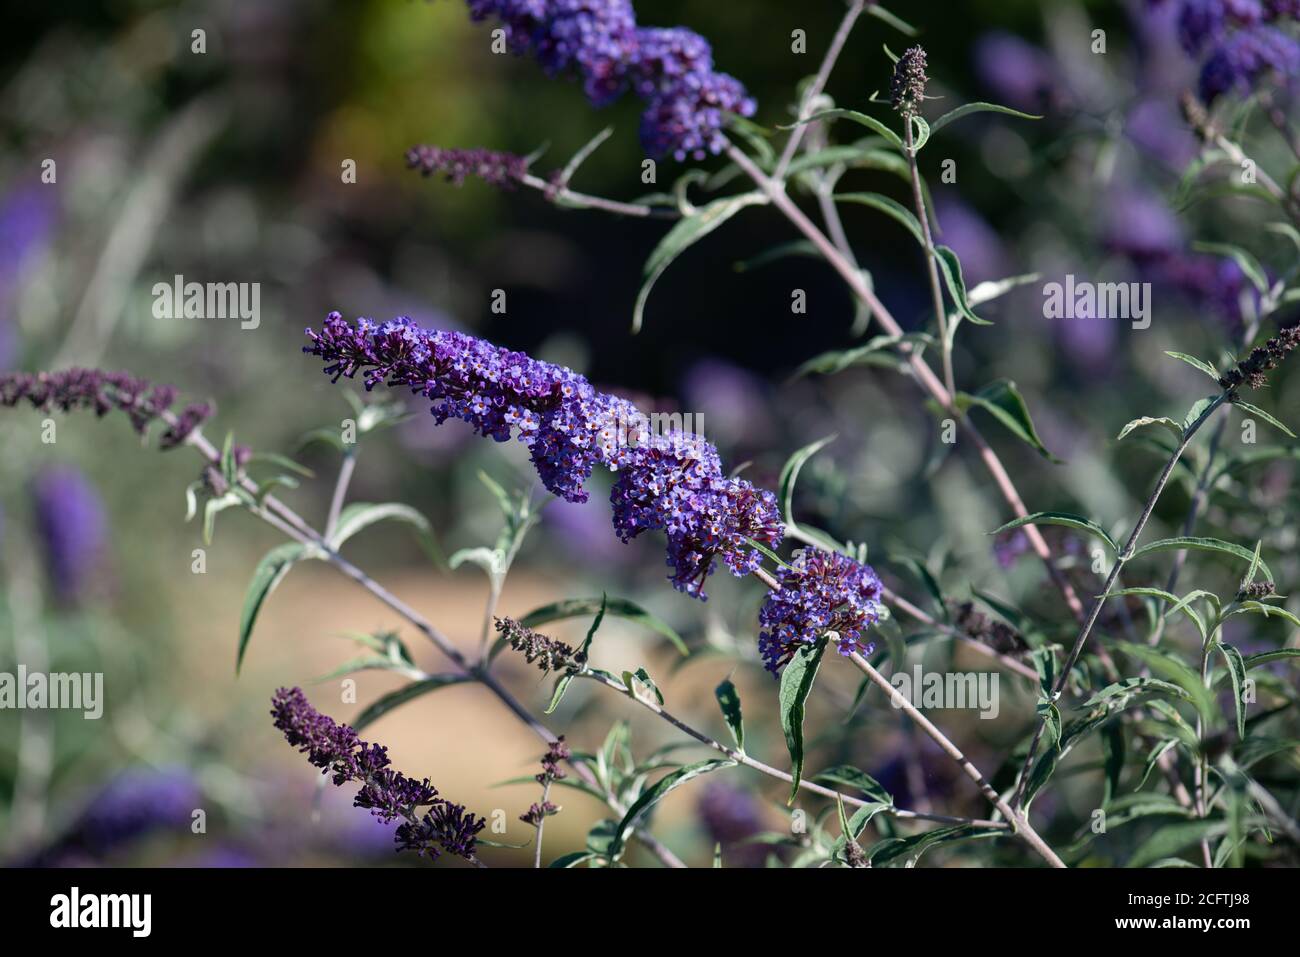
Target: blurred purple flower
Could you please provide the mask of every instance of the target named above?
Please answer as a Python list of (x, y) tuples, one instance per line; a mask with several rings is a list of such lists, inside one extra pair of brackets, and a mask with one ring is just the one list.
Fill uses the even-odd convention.
[(201, 791), (191, 773), (183, 767), (131, 768), (114, 777), (91, 801), (63, 838), (60, 844), (76, 846), (98, 856), (158, 831), (188, 831), (193, 811), (202, 804)]
[(688, 369), (681, 382), (684, 405), (702, 421), (702, 428), (697, 426), (696, 431), (709, 435), (719, 445), (732, 446), (743, 443), (747, 446), (764, 444), (771, 432), (770, 423), (765, 414), (769, 402), (766, 385), (759, 377), (723, 359), (707, 358), (693, 363)]
[(716, 780), (708, 783), (701, 790), (696, 806), (696, 812), (713, 845), (721, 845), (724, 853), (724, 864), (731, 867), (754, 868), (763, 866), (772, 848), (762, 844), (744, 842), (767, 830), (760, 802), (748, 791), (725, 782)]
[(1164, 201), (1145, 191), (1129, 188), (1110, 195), (1103, 208), (1102, 239), (1108, 249), (1122, 254), (1139, 263), (1149, 262), (1166, 257), (1183, 248), (1185, 241), (1184, 232), (1180, 221)]
[(641, 126), (642, 143), (651, 155), (701, 159), (720, 152), (727, 144), (721, 132), (727, 112), (750, 116), (756, 106), (737, 79), (715, 71), (708, 41), (684, 28), (638, 28), (631, 3), (623, 0), (467, 0), (474, 21), (494, 17), (503, 23), (511, 49), (516, 53), (534, 56), (549, 74), (575, 71), (582, 80), (585, 93), (595, 106), (604, 106), (616, 100), (629, 86), (647, 103)]
[(1039, 114), (1059, 113), (1069, 108), (1070, 99), (1055, 61), (1046, 51), (1011, 33), (996, 31), (982, 35), (975, 43), (973, 55), (977, 77), (999, 103), (1027, 112)]
[(9, 367), (17, 350), (17, 337), (12, 315), (13, 299), (29, 258), (48, 243), (55, 221), (55, 210), (46, 193), (35, 186), (10, 192), (0, 203), (0, 368)]
[(976, 210), (954, 194), (946, 192), (936, 192), (934, 203), (934, 214), (939, 226), (939, 232), (936, 240), (951, 248), (958, 256), (967, 285), (972, 286), (980, 282), (1005, 278), (1014, 272), (1004, 246), (997, 232)]
[(33, 481), (32, 489), (36, 526), (43, 544), (48, 575), (56, 597), (63, 603), (74, 603), (87, 597), (102, 566), (107, 544), (107, 523), (102, 501), (96, 489), (80, 471), (71, 467), (56, 467), (40, 472)]

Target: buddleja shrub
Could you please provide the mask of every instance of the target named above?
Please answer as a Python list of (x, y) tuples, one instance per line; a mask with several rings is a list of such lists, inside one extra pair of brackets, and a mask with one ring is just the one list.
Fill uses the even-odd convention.
[[(999, 548), (1034, 552), (1056, 597), (1050, 621), (976, 589), (968, 601), (946, 590), (925, 562), (901, 559), (870, 567), (867, 551), (793, 515), (796, 478), (828, 440), (818, 439), (791, 454), (774, 491), (736, 475), (711, 443), (692, 433), (654, 430), (645, 411), (567, 369), (462, 333), (332, 313), (308, 332), (304, 351), (334, 382), (355, 381), (382, 398), (368, 405), (355, 397), (357, 437), (313, 432), (339, 450), (343, 463), (326, 523), (317, 529), (273, 494), (276, 485), (297, 485), (288, 460), (205, 439), (206, 404), (170, 412), (176, 393), (124, 375), (82, 370), (2, 378), (0, 402), (125, 412), (142, 433), (161, 420), (163, 448), (184, 445), (206, 458), (203, 477), (186, 491), (192, 518), (202, 512), (205, 537), (221, 510), (242, 507), (287, 536), (255, 569), (241, 619), (237, 656), (243, 661), (263, 602), (297, 563), (324, 560), (399, 614), (447, 660), (446, 672), (421, 672), (400, 635), (362, 636), (369, 653), (344, 669), (388, 669), (407, 684), (367, 706), (349, 727), (318, 712), (299, 689), (280, 689), (271, 705), (276, 728), (336, 785), (356, 786), (355, 806), (396, 824), (397, 849), (480, 862), (485, 818), (392, 766), (385, 748), (359, 736), (378, 717), (455, 683), (480, 683), (545, 742), (535, 803), (522, 811), (537, 866), (624, 866), (635, 841), (668, 866), (682, 863), (654, 833), (654, 808), (666, 794), (705, 775), (769, 775), (821, 809), (814, 820), (734, 846), (720, 862), (862, 867), (913, 863), (938, 843), (977, 860), (995, 845), (1019, 863), (1219, 866), (1296, 859), (1295, 684), (1286, 674), (1300, 650), (1281, 646), (1248, 654), (1224, 640), (1225, 625), (1242, 615), (1300, 625), (1283, 605), (1239, 474), (1295, 451), (1289, 444), (1236, 453), (1218, 441), (1233, 408), (1296, 438), (1278, 418), (1247, 401), (1300, 343), (1300, 331), (1277, 320), (1300, 294), (1296, 197), (1254, 164), (1240, 118), (1300, 72), (1294, 4), (1178, 3), (1181, 42), (1202, 66), (1198, 92), (1185, 94), (1184, 117), (1204, 144), (1184, 189), (1234, 190), (1239, 167), (1253, 171), (1243, 201), (1262, 202), (1277, 243), (1271, 269), (1238, 245), (1207, 249), (1244, 276), (1239, 333), (1214, 360), (1169, 352), (1210, 379), (1182, 416), (1143, 415), (1115, 429), (1122, 443), (1145, 442), (1165, 459), (1137, 516), (1030, 511), (1024, 501), (1058, 497), (1039, 478), (1025, 497), (973, 416), (1050, 458), (1021, 393), (1010, 380), (956, 382), (953, 354), (984, 320), (975, 310), (1036, 277), (1016, 276), (967, 288), (956, 252), (935, 242), (920, 161), (927, 144), (973, 112), (998, 112), (1014, 123), (1038, 118), (987, 102), (933, 113), (925, 50), (907, 47), (876, 95), (837, 107), (823, 89), (851, 30), (864, 13), (909, 36), (913, 28), (875, 4), (854, 0), (818, 74), (803, 87), (792, 126), (766, 127), (740, 81), (715, 69), (708, 42), (688, 30), (640, 27), (627, 0), (469, 0), (472, 18), (490, 23), (507, 46), (551, 75), (575, 77), (596, 107), (630, 94), (644, 103), (640, 137), (650, 159), (690, 164), (719, 154), (726, 165), (708, 177), (688, 168), (670, 192), (630, 201), (591, 196), (570, 188), (580, 164), (612, 131), (604, 131), (558, 172), (538, 172), (535, 159), (476, 148), (417, 145), (407, 158), (422, 173), (537, 190), (559, 206), (673, 221), (648, 261), (631, 325), (639, 329), (653, 284), (681, 252), (749, 207), (768, 206), (838, 273), (878, 331), (861, 346), (808, 359), (800, 373), (835, 376), (862, 364), (902, 373), (988, 472), (1010, 521), (997, 529)], [(627, 599), (563, 597), (518, 619), (496, 615), (496, 602), (523, 540), (540, 519), (533, 496), (484, 479), (504, 518), (498, 540), (451, 555), (446, 566), (479, 565), (488, 579), (488, 604), (478, 650), (470, 655), (340, 553), (357, 531), (385, 520), (409, 524), (436, 554), (428, 521), (405, 504), (346, 504), (358, 439), (401, 418), (407, 406), (466, 424), (481, 437), (523, 443), (545, 491), (568, 502), (586, 502), (593, 473), (612, 472), (612, 533), (625, 542), (647, 535), (663, 543), (669, 583), (687, 600), (706, 601), (710, 576), (721, 570), (765, 590), (749, 656), (767, 669), (789, 758), (751, 754), (732, 663), (714, 662), (725, 742), (678, 719), (648, 670), (600, 647), (599, 628), (609, 614), (637, 621), (690, 653), (672, 628)], [(988, 802), (985, 819), (899, 805), (887, 788), (857, 767), (806, 768), (809, 735), (834, 741), (845, 728), (805, 729), (805, 710), (824, 666), (861, 671), (859, 701), (876, 685), (912, 728), (912, 769), (937, 755)], [(991, 774), (978, 768), (882, 669), (905, 675), (909, 651), (923, 643), (961, 644), (1033, 689), (1037, 704)], [(593, 682), (659, 716), (714, 758), (681, 764), (670, 749), (640, 755), (619, 723), (595, 752), (575, 748), (500, 683), (492, 668), (500, 654), (514, 654), (555, 679), (544, 714), (552, 714), (574, 680)], [(932, 309), (923, 329), (904, 332), (853, 255), (836, 209), (840, 202), (863, 204), (901, 224), (922, 252)], [(584, 850), (548, 860), (542, 842), (558, 786), (583, 790), (610, 811), (592, 827)], [(1056, 805), (1040, 835), (1030, 810), (1067, 773), (1088, 779), (1098, 802), (1091, 812)], [(1189, 488), (1181, 535), (1158, 539), (1143, 534), (1170, 481)], [(1099, 544), (1098, 588), (1071, 570), (1050, 525)], [(905, 200), (838, 189), (841, 176), (859, 166), (898, 176)], [(1205, 534), (1208, 501), (1228, 493), (1243, 498), (1223, 537)], [(544, 633), (549, 622), (590, 617), (586, 638), (577, 648)], [(1237, 565), (1228, 590), (1209, 588), (1224, 563)], [(820, 225), (798, 201), (805, 192), (818, 198)], [(701, 203), (687, 199), (687, 188), (715, 194)], [(919, 580), (927, 596), (904, 593)], [(941, 580), (961, 580), (958, 563)]]

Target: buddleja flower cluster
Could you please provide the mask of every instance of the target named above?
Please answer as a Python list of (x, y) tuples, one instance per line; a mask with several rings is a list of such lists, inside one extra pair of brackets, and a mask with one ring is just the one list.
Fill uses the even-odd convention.
[(709, 153), (719, 153), (727, 143), (721, 132), (726, 114), (752, 115), (756, 106), (737, 79), (714, 70), (710, 45), (701, 36), (683, 28), (638, 28), (630, 0), (467, 0), (473, 20), (495, 18), (502, 23), (510, 48), (517, 54), (534, 56), (550, 74), (575, 73), (581, 78), (586, 95), (596, 106), (608, 105), (630, 88), (647, 103), (641, 126), (642, 143), (651, 155), (702, 159)]
[[(1300, 77), (1300, 42), (1278, 27), (1288, 24), (1294, 25), (1300, 17), (1300, 2), (1296, 0), (1182, 0), (1178, 18), (1179, 38), (1188, 55), (1203, 59), (1199, 82), (1199, 94), (1207, 104), (1228, 93), (1245, 94), (1271, 79), (1284, 83)], [(1167, 0), (1151, 0), (1156, 6)]]
[(101, 417), (114, 410), (126, 412), (134, 429), (142, 436), (154, 420), (172, 418), (160, 439), (160, 447), (165, 450), (179, 446), (213, 411), (208, 403), (192, 403), (174, 417), (168, 412), (177, 399), (177, 389), (169, 385), (156, 385), (123, 372), (107, 372), (95, 369), (73, 368), (64, 371), (52, 372), (0, 374), (0, 406), (13, 407), (25, 400), (40, 411), (87, 409)]
[(546, 489), (572, 503), (588, 500), (584, 484), (598, 465), (620, 473), (611, 493), (615, 531), (625, 543), (649, 529), (665, 533), (672, 584), (682, 592), (704, 599), (703, 585), (719, 557), (735, 576), (750, 574), (762, 561), (750, 539), (775, 548), (785, 534), (774, 496), (747, 481), (725, 476), (716, 448), (698, 436), (676, 431), (652, 436), (647, 417), (626, 399), (599, 392), (578, 373), (461, 333), (423, 329), (404, 316), (378, 325), (362, 317), (353, 326), (336, 312), (329, 314), (321, 331), (306, 330), (312, 344), (303, 350), (326, 360), (325, 372), (337, 379), (362, 373), (367, 390), (378, 384), (405, 385), (433, 402), (432, 411), (439, 424), (453, 417), (467, 422), (479, 433), (502, 442), (514, 436), (529, 446), (532, 462)]
[(862, 634), (881, 617), (882, 585), (874, 570), (843, 555), (809, 547), (797, 553), (791, 566), (779, 570), (780, 590), (771, 593), (761, 609), (759, 619), (763, 631), (759, 637), (759, 650), (767, 669), (775, 675), (791, 659), (800, 647), (813, 644), (829, 632), (841, 655), (870, 654), (874, 647)]
[(361, 784), (353, 806), (370, 809), (373, 815), (385, 822), (402, 821), (395, 833), (396, 850), (412, 850), (435, 859), (442, 851), (471, 860), (475, 858), (476, 836), (487, 823), (464, 809), (441, 798), (427, 778), (416, 781), (391, 768), (386, 747), (361, 740), (355, 730), (315, 710), (300, 688), (280, 689), (274, 694), (272, 711), (275, 727), (281, 730), (290, 744), (308, 756), (309, 763), (331, 774), (335, 786), (352, 781)]

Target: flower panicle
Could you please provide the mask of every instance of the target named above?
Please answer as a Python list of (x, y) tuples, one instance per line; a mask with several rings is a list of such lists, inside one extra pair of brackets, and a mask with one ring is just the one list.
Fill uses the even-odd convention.
[(1275, 336), (1271, 337), (1261, 346), (1254, 348), (1247, 357), (1223, 374), (1219, 380), (1220, 386), (1233, 394), (1243, 384), (1257, 390), (1267, 384), (1268, 375), (1300, 344), (1300, 324), (1280, 328)]
[(30, 373), (14, 372), (0, 374), (0, 406), (14, 407), (25, 401), (40, 411), (91, 410), (100, 418), (115, 410), (126, 414), (136, 432), (143, 436), (154, 421), (162, 420), (168, 423), (158, 442), (164, 451), (181, 445), (215, 410), (210, 403), (193, 403), (185, 406), (178, 415), (170, 412), (179, 394), (175, 386), (154, 384), (125, 372), (110, 372), (97, 369), (71, 368), (59, 371)]
[(523, 654), (528, 664), (535, 664), (543, 672), (580, 670), (586, 664), (586, 657), (566, 643), (540, 633), (509, 617), (496, 617), (495, 628), (508, 642), (512, 650)]
[(528, 175), (528, 159), (512, 153), (479, 148), (471, 149), (447, 149), (429, 145), (417, 145), (407, 151), (408, 168), (419, 170), (425, 178), (438, 173), (455, 186), (461, 186), (466, 178), (473, 177), (500, 188), (511, 189)]
[(306, 352), (325, 360), (324, 372), (335, 378), (361, 375), (368, 390), (378, 384), (407, 387), (431, 400), (435, 420), (462, 419), (483, 436), (504, 442), (514, 437), (529, 446), (531, 460), (545, 488), (569, 502), (587, 501), (586, 482), (598, 466), (621, 473), (611, 492), (615, 531), (625, 543), (649, 529), (665, 533), (672, 585), (685, 593), (705, 600), (704, 584), (719, 558), (736, 577), (750, 574), (762, 559), (752, 541), (776, 548), (785, 534), (774, 494), (725, 474), (716, 448), (700, 436), (678, 430), (653, 435), (648, 418), (626, 399), (597, 391), (584, 377), (564, 367), (543, 362), (463, 333), (423, 329), (404, 316), (378, 325), (364, 317), (352, 324), (333, 311), (318, 333), (308, 328)]
[(331, 776), (336, 787), (352, 781), (361, 785), (354, 799), (354, 806), (369, 809), (373, 815), (384, 822), (401, 821), (394, 835), (397, 850), (411, 850), (435, 858), (444, 852), (474, 861), (477, 835), (487, 822), (439, 796), (438, 790), (426, 779), (413, 779), (392, 768), (385, 746), (364, 742), (352, 727), (340, 723), (314, 709), (300, 688), (280, 688), (273, 697), (271, 714), (276, 728), (283, 732), (289, 744), (308, 756), (309, 763)]
[(760, 611), (759, 651), (768, 671), (776, 676), (801, 647), (813, 644), (828, 635), (841, 655), (870, 654), (875, 646), (864, 636), (867, 629), (879, 621), (884, 612), (882, 584), (873, 569), (844, 555), (809, 546), (798, 551), (791, 565), (781, 568), (778, 573), (779, 589), (769, 593)]
[(904, 117), (909, 118), (919, 113), (921, 104), (924, 100), (928, 77), (926, 73), (927, 67), (927, 55), (921, 46), (917, 45), (907, 49), (897, 61), (891, 80), (890, 97), (892, 108)]
[(467, 0), (472, 20), (495, 19), (502, 24), (507, 43), (513, 53), (534, 57), (550, 76), (573, 72), (581, 79), (586, 96), (597, 107), (608, 105), (630, 90), (647, 104), (641, 122), (641, 139), (650, 155), (701, 159), (724, 150), (727, 142), (722, 132), (727, 114), (752, 115), (756, 105), (736, 78), (715, 70), (710, 44), (689, 29), (639, 27), (630, 0)]

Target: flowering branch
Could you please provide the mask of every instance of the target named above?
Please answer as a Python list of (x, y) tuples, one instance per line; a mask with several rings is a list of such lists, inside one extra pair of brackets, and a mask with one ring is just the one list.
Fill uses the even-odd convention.
[[(745, 153), (730, 144), (726, 154), (751, 178), (793, 225), (809, 239), (823, 256), (839, 273), (852, 290), (870, 309), (890, 335), (903, 336), (902, 328), (867, 284), (860, 273), (787, 195), (783, 185), (766, 176)], [(899, 345), (920, 384), (965, 430), (976, 446), (979, 455), (1003, 496), (1018, 518), (1030, 514), (1004, 466), (973, 423), (955, 407), (952, 395), (910, 344), (904, 341)], [(1056, 565), (1052, 552), (1039, 531), (1034, 526), (1025, 526), (1026, 536), (1076, 618), (1083, 619), (1084, 607), (1075, 590)]]

